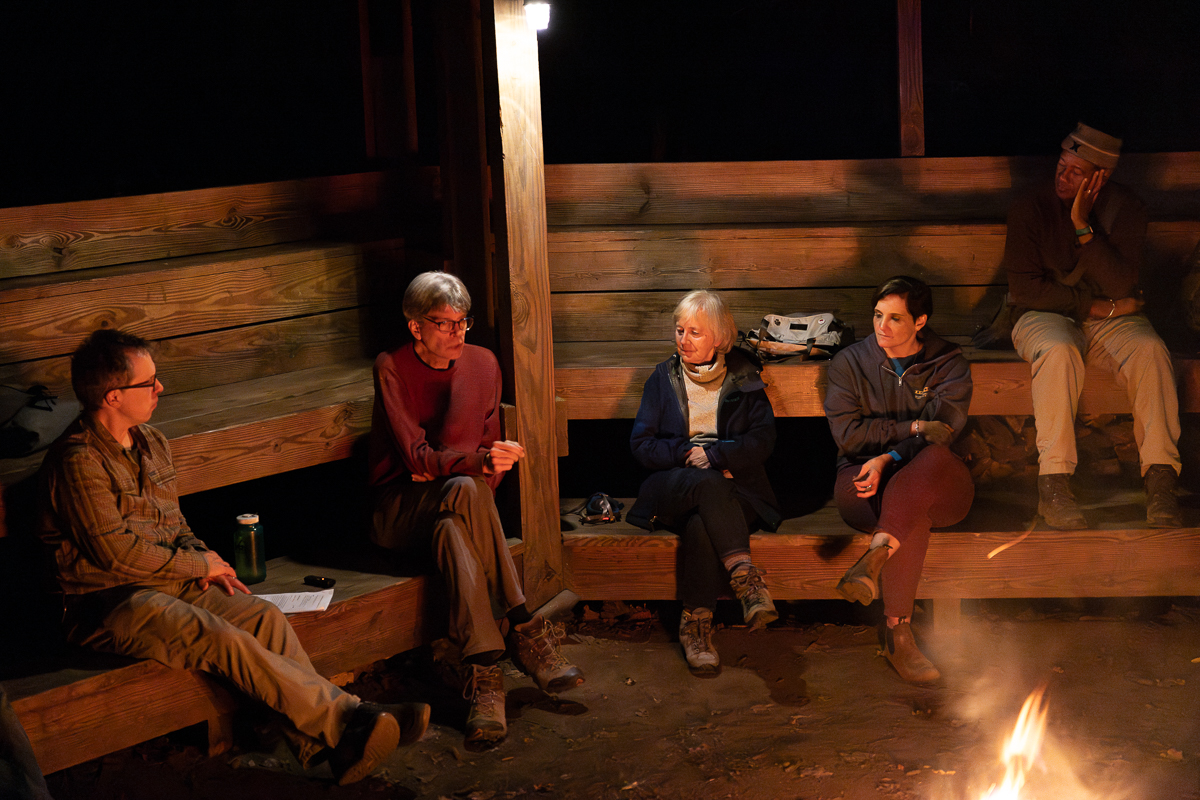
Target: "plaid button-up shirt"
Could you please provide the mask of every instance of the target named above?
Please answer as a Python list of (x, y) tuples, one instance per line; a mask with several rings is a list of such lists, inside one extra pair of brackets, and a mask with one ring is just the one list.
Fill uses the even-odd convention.
[(131, 430), (134, 446), (126, 451), (104, 427), (85, 414), (54, 443), (43, 462), (41, 473), (40, 533), (44, 541), (53, 546), (59, 581), (66, 595), (82, 594), (120, 586), (141, 585), (151, 587), (205, 577), (209, 568), (202, 553), (208, 549), (189, 529), (179, 507), (175, 473), (167, 440), (158, 430), (143, 424)]

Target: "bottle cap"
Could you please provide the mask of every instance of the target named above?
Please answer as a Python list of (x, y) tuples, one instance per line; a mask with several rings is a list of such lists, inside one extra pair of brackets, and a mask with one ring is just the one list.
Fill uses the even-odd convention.
[(259, 515), (255, 514), (242, 514), (237, 517), (238, 524), (244, 524), (248, 525), (257, 524), (259, 521)]

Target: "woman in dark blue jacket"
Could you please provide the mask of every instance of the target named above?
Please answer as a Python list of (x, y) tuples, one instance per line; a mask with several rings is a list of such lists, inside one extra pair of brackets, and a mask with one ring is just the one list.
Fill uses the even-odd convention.
[(674, 311), (676, 354), (659, 364), (646, 383), (631, 437), (632, 453), (643, 466), (657, 471), (644, 481), (627, 520), (647, 529), (665, 528), (679, 534), (682, 564), (680, 641), (691, 670), (709, 674), (719, 669), (719, 659), (712, 645), (712, 610), (722, 586), (728, 582), (742, 604), (745, 621), (757, 630), (779, 617), (761, 575), (750, 559), (749, 532), (759, 526), (774, 531), (782, 519), (763, 465), (775, 445), (774, 417), (757, 362), (743, 351), (732, 348), (737, 332), (730, 312), (716, 293), (695, 290), (684, 297)]

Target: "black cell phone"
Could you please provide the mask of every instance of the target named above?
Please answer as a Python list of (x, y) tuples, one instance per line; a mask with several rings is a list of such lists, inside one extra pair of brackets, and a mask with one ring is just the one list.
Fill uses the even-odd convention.
[(336, 583), (335, 579), (313, 575), (308, 575), (303, 580), (304, 584), (324, 589), (333, 587)]

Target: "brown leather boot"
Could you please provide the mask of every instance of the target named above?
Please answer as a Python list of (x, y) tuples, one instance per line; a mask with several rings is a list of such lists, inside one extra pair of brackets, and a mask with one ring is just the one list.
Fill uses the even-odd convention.
[(1177, 478), (1174, 468), (1169, 465), (1156, 464), (1149, 466), (1144, 477), (1144, 481), (1147, 498), (1147, 525), (1156, 528), (1182, 528), (1183, 523), (1178, 500), (1175, 493)]
[(1039, 501), (1038, 512), (1050, 527), (1062, 530), (1075, 530), (1087, 528), (1087, 523), (1077, 505), (1069, 485), (1069, 473), (1058, 473), (1038, 476)]
[(511, 636), (517, 660), (527, 673), (533, 677), (543, 692), (557, 692), (573, 688), (584, 682), (583, 672), (564, 658), (558, 649), (558, 645), (565, 636), (562, 627), (548, 621), (540, 613), (527, 622), (513, 626)]
[(879, 579), (880, 573), (889, 556), (890, 549), (886, 544), (871, 548), (848, 570), (838, 583), (836, 589), (837, 593), (848, 601), (868, 605), (879, 596)]
[(912, 683), (926, 683), (938, 680), (941, 674), (917, 647), (909, 621), (904, 621), (891, 628), (884, 626), (884, 655), (903, 680)]
[(465, 741), (469, 744), (488, 746), (497, 744), (506, 737), (507, 731), (505, 704), (506, 698), (502, 668), (498, 665), (464, 665), (466, 670), (466, 680), (463, 693), (470, 705), (466, 727)]

